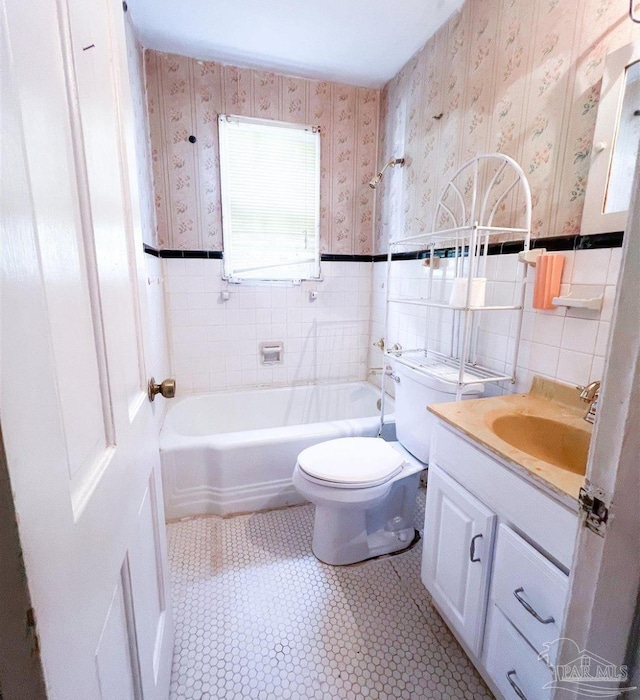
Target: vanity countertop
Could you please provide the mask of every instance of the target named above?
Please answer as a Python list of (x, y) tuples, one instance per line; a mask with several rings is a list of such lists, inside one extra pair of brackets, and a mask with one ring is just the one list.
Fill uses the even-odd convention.
[[(575, 450), (582, 452), (576, 461), (584, 460), (584, 464), (593, 426), (583, 419), (588, 406), (580, 401), (575, 388), (535, 376), (529, 393), (444, 403), (432, 404), (428, 407), (432, 413), (508, 463), (512, 467), (554, 492), (563, 500), (568, 496), (577, 501), (580, 487), (584, 484), (585, 477), (579, 466), (564, 468), (544, 459), (548, 450), (570, 461), (576, 462)], [(503, 425), (511, 421), (508, 443), (494, 432), (497, 421), (502, 421)], [(532, 440), (536, 442), (534, 448), (526, 451), (513, 445), (522, 442), (528, 449)], [(537, 457), (530, 453), (538, 451)]]

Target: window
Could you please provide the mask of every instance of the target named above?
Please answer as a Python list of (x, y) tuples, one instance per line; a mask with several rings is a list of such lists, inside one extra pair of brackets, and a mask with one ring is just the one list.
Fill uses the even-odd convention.
[(233, 116), (219, 115), (220, 159), (225, 276), (233, 280), (299, 280), (319, 277), (319, 184), (320, 138), (319, 129), (314, 127)]

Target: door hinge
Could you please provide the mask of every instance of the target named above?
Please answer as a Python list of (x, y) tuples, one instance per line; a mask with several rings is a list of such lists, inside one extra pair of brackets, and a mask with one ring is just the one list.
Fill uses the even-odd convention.
[(36, 626), (35, 611), (31, 606), (26, 612), (26, 623), (27, 637), (30, 641), (31, 645), (31, 655), (37, 657), (40, 651), (39, 640)]
[(585, 526), (598, 535), (604, 537), (610, 509), (610, 500), (603, 489), (592, 484), (586, 483), (580, 489), (578, 498)]

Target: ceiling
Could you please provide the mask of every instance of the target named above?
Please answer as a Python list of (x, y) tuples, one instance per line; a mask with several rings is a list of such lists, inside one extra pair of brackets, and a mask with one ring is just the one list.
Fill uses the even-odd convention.
[(361, 86), (380, 87), (397, 73), (406, 62), (465, 0), (129, 0), (128, 5), (141, 42), (147, 48), (240, 66), (256, 67), (305, 77), (324, 79)]

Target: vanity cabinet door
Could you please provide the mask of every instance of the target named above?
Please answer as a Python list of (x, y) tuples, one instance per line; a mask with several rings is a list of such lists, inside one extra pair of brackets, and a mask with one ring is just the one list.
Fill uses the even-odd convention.
[(479, 656), (482, 644), (496, 515), (436, 465), (431, 465), (429, 470), (425, 516), (422, 580), (443, 613), (472, 653)]

